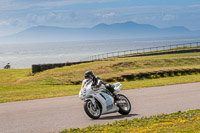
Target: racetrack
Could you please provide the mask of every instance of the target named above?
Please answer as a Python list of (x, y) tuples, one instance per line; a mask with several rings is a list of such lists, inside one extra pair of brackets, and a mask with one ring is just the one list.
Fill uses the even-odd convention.
[(178, 110), (185, 111), (191, 109), (200, 109), (200, 83), (188, 83), (190, 84), (172, 85), (168, 86), (154, 87), (138, 89), (121, 91), (121, 93), (126, 95), (129, 99), (132, 105), (132, 110), (130, 114), (125, 116), (115, 113), (106, 115), (102, 115), (99, 120), (91, 120), (85, 113), (83, 107), (83, 102), (76, 96), (68, 96), (64, 97), (35, 100), (7, 103), (0, 103), (0, 133), (40, 133), (57, 132), (63, 129), (68, 128), (85, 127), (89, 125), (100, 124), (105, 124), (108, 122), (112, 122), (116, 120), (131, 119), (137, 117), (148, 116), (163, 113), (170, 113), (180, 111)]

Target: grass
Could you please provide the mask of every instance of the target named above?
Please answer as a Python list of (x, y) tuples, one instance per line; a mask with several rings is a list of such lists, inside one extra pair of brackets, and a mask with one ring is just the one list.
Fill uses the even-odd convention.
[[(107, 61), (99, 61), (60, 68), (53, 69), (38, 73), (33, 76), (31, 73), (31, 69), (0, 69), (0, 103), (27, 100), (44, 98), (74, 95), (78, 94), (80, 88), (80, 84), (76, 85), (72, 83), (84, 80), (84, 72), (88, 70), (93, 70), (95, 73), (97, 75), (103, 79), (113, 78), (128, 74), (144, 72), (149, 72), (163, 70), (170, 70), (192, 68), (200, 68), (200, 53), (186, 53), (184, 54), (176, 54), (162, 55), (143, 57), (118, 58)], [(169, 77), (154, 79), (150, 79), (131, 81), (123, 81), (122, 83), (125, 89), (131, 89), (147, 87), (167, 85), (176, 84), (196, 82), (200, 82), (200, 74), (193, 74), (191, 75), (185, 75), (181, 76)]]
[(156, 79), (148, 79), (132, 81), (121, 82), (123, 85), (123, 89), (133, 89), (149, 87), (160, 86), (170, 85), (179, 84), (189, 83), (200, 82), (200, 75), (198, 74), (196, 75), (188, 75), (173, 77), (168, 77)]
[(188, 53), (186, 54), (176, 54), (162, 55), (143, 57), (117, 58), (113, 60), (107, 61), (97, 61), (89, 63), (82, 64), (60, 68), (53, 69), (38, 73), (33, 76), (29, 76), (25, 78), (22, 78), (16, 82), (16, 84), (20, 84), (33, 85), (38, 84), (47, 85), (58, 85), (63, 84), (61, 85), (72, 84), (77, 82), (81, 82), (83, 80), (83, 76), (85, 71), (90, 70), (95, 71), (93, 72), (104, 80), (122, 76), (123, 75), (132, 74), (136, 74), (142, 72), (147, 72), (165, 70), (165, 71), (170, 70), (180, 69), (195, 68), (200, 68), (200, 53)]
[[(9, 86), (1, 86), (0, 89), (0, 103), (10, 102), (26, 100), (38, 99), (45, 98), (56, 97), (73, 95), (77, 95), (80, 91), (81, 85), (10, 85), (12, 86), (7, 85)], [(123, 84), (123, 88), (124, 90), (128, 89), (132, 89), (148, 87), (159, 86), (168, 85), (179, 84), (196, 82), (200, 82), (200, 76), (199, 74), (196, 74), (192, 75), (188, 75), (173, 77), (168, 77), (156, 79), (148, 79), (132, 81), (128, 81), (120, 82)]]
[(180, 111), (176, 113), (166, 114), (157, 115), (149, 117), (135, 118), (131, 120), (126, 120), (116, 121), (112, 123), (109, 123), (105, 125), (99, 125), (89, 126), (85, 128), (76, 128), (66, 129), (59, 132), (61, 133), (108, 133), (106, 132), (113, 133), (127, 133), (131, 132), (138, 133), (154, 133), (152, 132), (159, 133), (166, 133), (183, 132), (192, 133), (196, 132), (196, 133), (200, 131), (200, 110), (189, 110), (191, 111), (182, 112)]
[(18, 86), (6, 86), (0, 87), (0, 103), (10, 102), (27, 100), (40, 99), (53, 97), (57, 97), (74, 95), (78, 94), (79, 90), (80, 90), (80, 86), (74, 85), (69, 85), (65, 86), (61, 85), (22, 85)]
[(12, 85), (16, 84), (17, 81), (21, 79), (26, 78), (31, 76), (31, 69), (0, 69), (0, 86), (11, 85)]

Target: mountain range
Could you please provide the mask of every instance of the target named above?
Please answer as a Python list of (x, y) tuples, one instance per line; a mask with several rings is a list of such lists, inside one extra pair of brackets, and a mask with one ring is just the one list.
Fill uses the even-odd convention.
[(32, 27), (18, 33), (4, 37), (0, 37), (0, 43), (23, 43), (28, 42), (32, 43), (39, 42), (58, 42), (71, 41), (92, 40), (98, 40), (119, 39), (129, 39), (148, 38), (169, 37), (173, 37), (194, 36), (198, 36), (200, 35), (200, 31), (191, 31), (188, 29), (182, 26), (176, 26), (165, 28), (159, 28), (155, 26), (148, 24), (140, 24), (130, 21), (128, 22), (122, 23), (106, 24), (102, 23), (95, 26), (91, 28), (67, 28), (48, 26), (40, 26)]

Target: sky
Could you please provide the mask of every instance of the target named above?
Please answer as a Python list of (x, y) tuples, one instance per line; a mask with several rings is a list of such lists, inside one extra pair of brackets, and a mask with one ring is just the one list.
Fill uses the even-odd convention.
[(63, 27), (70, 28), (76, 28), (87, 27), (89, 28), (101, 23), (111, 24), (114, 23), (120, 23), (130, 21), (143, 24), (151, 24), (156, 26), (160, 28), (164, 28), (172, 26), (184, 26), (191, 30), (200, 30), (200, 0), (0, 0), (0, 36), (4, 36), (16, 33), (31, 27), (42, 25)]

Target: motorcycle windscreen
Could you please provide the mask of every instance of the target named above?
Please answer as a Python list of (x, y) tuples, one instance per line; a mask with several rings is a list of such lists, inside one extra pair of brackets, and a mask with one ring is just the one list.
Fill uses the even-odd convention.
[(103, 92), (101, 92), (100, 95), (104, 98), (106, 103), (106, 107), (107, 111), (111, 110), (113, 107), (113, 103), (114, 101), (112, 97), (107, 94)]
[(92, 90), (90, 87), (86, 92), (86, 88), (92, 83), (92, 80), (86, 79), (84, 80), (83, 80), (80, 92), (79, 93), (79, 98), (83, 100)]

